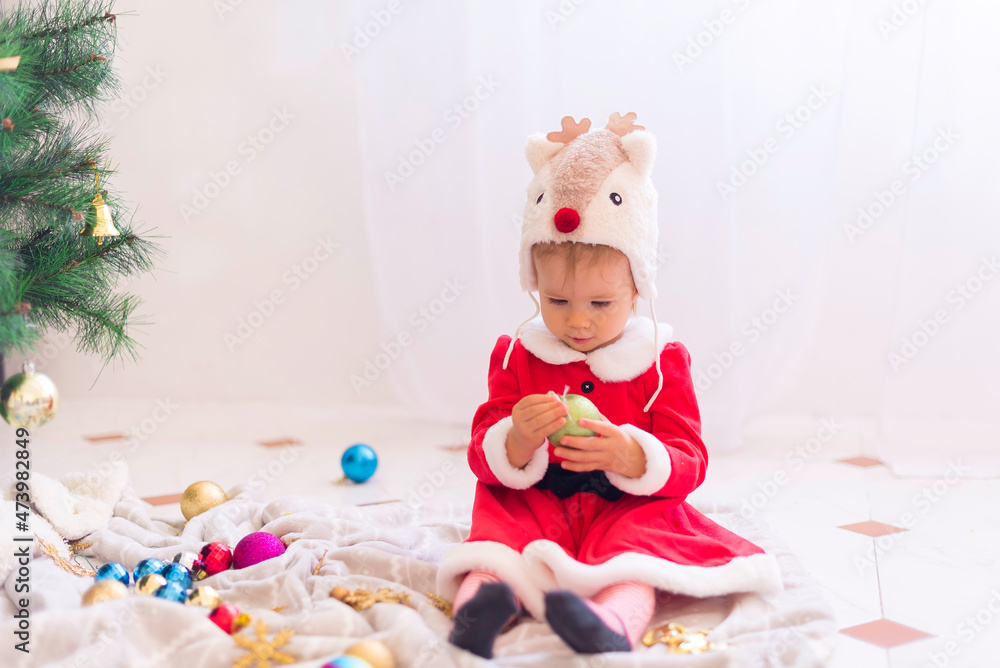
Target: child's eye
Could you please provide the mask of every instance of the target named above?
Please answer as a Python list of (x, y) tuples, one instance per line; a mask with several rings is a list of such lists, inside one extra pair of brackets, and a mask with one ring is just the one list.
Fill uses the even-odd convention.
[(536, 204), (539, 204), (541, 201), (543, 197), (544, 193), (540, 193), (536, 201)]
[(564, 305), (566, 302), (566, 300), (560, 299), (548, 298), (548, 302), (551, 304), (556, 305)]
[(594, 301), (593, 300), (592, 305), (599, 308), (603, 308), (608, 306), (612, 303), (609, 301)]
[(618, 207), (622, 202), (621, 196), (617, 193), (614, 192), (610, 194), (611, 201)]

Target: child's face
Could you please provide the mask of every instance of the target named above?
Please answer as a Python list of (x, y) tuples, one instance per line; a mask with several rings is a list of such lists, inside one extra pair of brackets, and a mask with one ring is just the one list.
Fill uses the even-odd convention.
[(617, 340), (628, 321), (636, 294), (628, 260), (623, 256), (614, 256), (607, 262), (590, 266), (578, 261), (574, 276), (566, 276), (566, 259), (557, 254), (536, 263), (541, 313), (544, 323), (551, 333), (575, 350), (589, 352)]

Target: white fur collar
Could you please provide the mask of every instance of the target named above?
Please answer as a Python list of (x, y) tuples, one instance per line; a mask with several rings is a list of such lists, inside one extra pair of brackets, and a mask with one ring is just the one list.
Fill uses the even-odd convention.
[[(623, 333), (617, 341), (587, 353), (575, 350), (556, 337), (547, 329), (541, 316), (524, 324), (520, 331), (520, 341), (526, 349), (544, 362), (559, 365), (580, 361), (585, 361), (593, 373), (603, 382), (618, 382), (631, 380), (639, 376), (653, 365), (656, 359), (653, 349), (654, 325), (650, 318), (642, 316), (631, 317), (627, 323)], [(670, 324), (658, 323), (658, 336), (657, 355), (672, 338), (673, 328)]]

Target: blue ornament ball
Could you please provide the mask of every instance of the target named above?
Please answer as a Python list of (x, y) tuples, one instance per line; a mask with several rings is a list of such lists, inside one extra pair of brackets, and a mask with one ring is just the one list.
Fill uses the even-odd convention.
[(102, 580), (112, 579), (120, 582), (127, 587), (130, 583), (130, 575), (128, 570), (121, 564), (117, 562), (111, 562), (100, 567), (97, 572), (94, 578), (95, 582)]
[(160, 574), (166, 565), (163, 561), (155, 558), (148, 558), (140, 561), (136, 566), (133, 572), (133, 580), (136, 582), (145, 575), (150, 574)]
[(354, 444), (344, 452), (341, 462), (342, 468), (346, 477), (357, 483), (366, 481), (374, 474), (378, 464), (378, 459), (374, 450), (366, 444)]
[(371, 664), (358, 657), (346, 654), (335, 658), (325, 664), (322, 668), (371, 668)]
[(180, 603), (185, 603), (188, 596), (188, 589), (175, 581), (169, 581), (157, 590), (153, 596), (174, 601)]
[(174, 582), (180, 585), (185, 589), (190, 588), (192, 584), (192, 578), (188, 568), (179, 563), (173, 562), (164, 566), (160, 573), (169, 583)]

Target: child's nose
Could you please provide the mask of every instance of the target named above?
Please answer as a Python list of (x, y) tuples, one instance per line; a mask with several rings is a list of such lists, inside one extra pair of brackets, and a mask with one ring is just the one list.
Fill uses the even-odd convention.
[(589, 319), (584, 311), (575, 309), (570, 312), (568, 321), (568, 325), (573, 328), (586, 329), (589, 325)]

